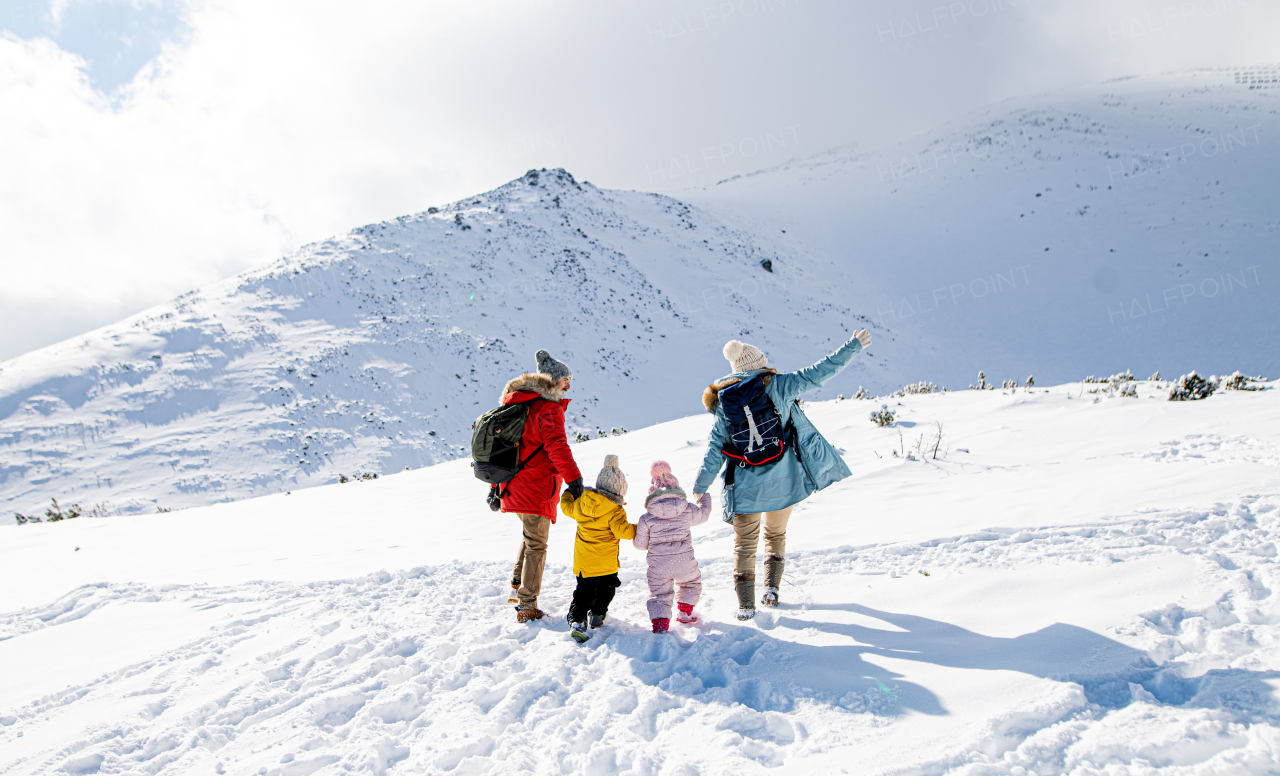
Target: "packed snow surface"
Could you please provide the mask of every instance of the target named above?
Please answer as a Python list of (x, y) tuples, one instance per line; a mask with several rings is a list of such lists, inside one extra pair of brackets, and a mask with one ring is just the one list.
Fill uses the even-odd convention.
[[(782, 606), (743, 624), (733, 618), (730, 527), (716, 519), (694, 531), (706, 589), (699, 623), (659, 636), (648, 632), (643, 554), (623, 544), (621, 589), (605, 627), (582, 647), (570, 640), (564, 616), (572, 588), (573, 523), (553, 526), (540, 623), (519, 625), (504, 600), (519, 531), (515, 517), (490, 513), (463, 460), (362, 481), (174, 512), (0, 527), (0, 774), (93, 773), (339, 774), (343, 773), (826, 774), (1268, 773), (1280, 762), (1280, 561), (1280, 393), (1224, 391), (1197, 402), (1165, 402), (1166, 384), (1139, 382), (1136, 399), (1097, 384), (911, 395), (887, 400), (899, 423), (879, 429), (866, 417), (881, 401), (810, 402), (807, 412), (849, 462), (853, 476), (800, 504), (791, 522)], [(618, 453), (631, 484), (630, 518), (639, 517), (649, 462), (664, 457), (687, 488), (703, 453), (711, 418), (704, 413), (572, 447), (590, 480), (606, 453)]]

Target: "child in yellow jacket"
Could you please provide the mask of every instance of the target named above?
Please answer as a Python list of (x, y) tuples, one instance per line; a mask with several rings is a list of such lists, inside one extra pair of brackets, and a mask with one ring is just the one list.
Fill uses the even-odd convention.
[(619, 541), (635, 537), (636, 526), (628, 522), (623, 505), (628, 483), (619, 468), (617, 455), (607, 455), (594, 488), (586, 488), (577, 500), (566, 490), (561, 497), (561, 512), (577, 521), (573, 571), (577, 579), (577, 584), (567, 617), (573, 638), (581, 644), (589, 638), (588, 630), (600, 627), (603, 623), (609, 606), (619, 585)]

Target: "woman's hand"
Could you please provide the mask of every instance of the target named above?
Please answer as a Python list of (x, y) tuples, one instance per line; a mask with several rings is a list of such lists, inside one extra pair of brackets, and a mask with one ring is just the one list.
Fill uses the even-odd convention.
[(867, 330), (863, 329), (856, 332), (855, 331), (854, 338), (858, 340), (864, 349), (870, 346), (872, 340), (870, 335)]

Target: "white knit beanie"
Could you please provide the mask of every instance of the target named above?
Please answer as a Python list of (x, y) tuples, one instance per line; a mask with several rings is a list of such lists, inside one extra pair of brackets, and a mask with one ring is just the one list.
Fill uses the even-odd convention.
[(623, 473), (620, 469), (618, 455), (605, 455), (603, 467), (596, 480), (596, 490), (617, 503), (622, 503), (627, 493), (628, 487), (627, 481)]
[(756, 347), (736, 340), (731, 340), (723, 347), (723, 355), (730, 363), (734, 373), (765, 369), (767, 365), (767, 359), (763, 352)]

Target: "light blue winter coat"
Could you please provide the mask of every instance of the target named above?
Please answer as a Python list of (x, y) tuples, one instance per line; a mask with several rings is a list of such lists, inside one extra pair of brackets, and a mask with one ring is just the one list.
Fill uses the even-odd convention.
[[(738, 466), (733, 489), (725, 488), (725, 522), (732, 522), (734, 514), (746, 514), (779, 510), (798, 503), (813, 493), (849, 476), (851, 472), (840, 456), (798, 407), (795, 400), (803, 393), (817, 389), (845, 368), (863, 348), (857, 339), (851, 339), (843, 347), (812, 366), (790, 373), (774, 374), (765, 390), (779, 413), (783, 425), (794, 422), (798, 437), (802, 461), (790, 451), (773, 463), (762, 467)], [(727, 459), (730, 465), (738, 465), (722, 453), (728, 441), (724, 409), (718, 399), (719, 389), (766, 372), (758, 370), (728, 375), (709, 386), (704, 396), (704, 406), (716, 415), (708, 449), (694, 488), (695, 493), (707, 493)]]

